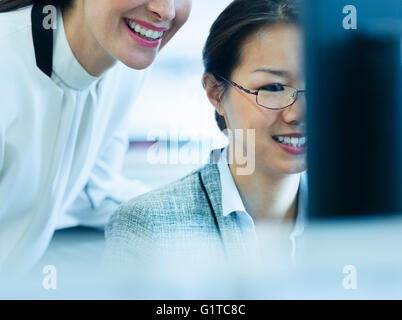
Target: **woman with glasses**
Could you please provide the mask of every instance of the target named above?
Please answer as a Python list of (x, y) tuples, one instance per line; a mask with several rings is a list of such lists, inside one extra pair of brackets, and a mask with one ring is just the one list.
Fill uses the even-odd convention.
[[(216, 109), (216, 116), (219, 127), (227, 133), (230, 142), (227, 147), (211, 154), (211, 163), (183, 178), (158, 190), (141, 196), (121, 206), (111, 219), (106, 229), (107, 249), (107, 259), (147, 258), (175, 252), (190, 257), (205, 253), (222, 254), (227, 257), (245, 259), (251, 253), (258, 253), (263, 247), (278, 246), (278, 239), (284, 240), (289, 250), (289, 257), (294, 257), (297, 240), (303, 230), (303, 217), (306, 201), (306, 144), (304, 110), (305, 102), (302, 63), (302, 35), (297, 23), (297, 7), (293, 0), (234, 0), (221, 14), (213, 24), (203, 52), (205, 71), (203, 82), (209, 101)], [(269, 225), (271, 230), (282, 230), (274, 243), (269, 243), (272, 235), (259, 231), (263, 225)]]

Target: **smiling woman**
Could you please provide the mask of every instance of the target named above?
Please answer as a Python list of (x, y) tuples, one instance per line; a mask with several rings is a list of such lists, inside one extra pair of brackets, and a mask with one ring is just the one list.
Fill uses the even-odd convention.
[[(304, 85), (302, 67), (302, 36), (297, 22), (298, 8), (296, 0), (235, 0), (221, 13), (212, 26), (203, 52), (205, 72), (202, 78), (208, 100), (223, 119), (226, 127), (233, 131), (227, 148), (212, 151), (209, 164), (168, 185), (140, 196), (121, 206), (112, 217), (106, 228), (107, 252), (107, 261), (124, 268), (127, 260), (137, 264), (140, 259), (156, 266), (162, 262), (183, 261), (221, 261), (228, 257), (229, 261), (253, 261), (260, 253), (285, 252), (290, 254), (284, 259), (294, 258), (296, 237), (301, 234), (303, 219), (306, 209), (306, 158), (304, 112), (305, 104), (302, 94)], [(259, 228), (264, 223), (275, 226), (268, 232), (259, 232)], [(242, 170), (254, 162), (256, 166), (249, 170)], [(275, 261), (275, 257), (268, 256), (266, 261)], [(260, 241), (270, 237), (270, 241)], [(134, 269), (128, 266), (129, 273)]]
[(0, 12), (8, 12), (38, 3), (45, 3), (57, 5), (62, 9), (67, 36), (72, 50), (82, 65), (91, 75), (99, 76), (118, 60), (130, 67), (139, 70), (148, 67), (154, 60), (157, 52), (164, 46), (187, 20), (191, 7), (191, 0), (163, 1), (162, 5), (155, 1), (138, 0), (134, 1), (87, 0), (51, 0), (47, 1), (29, 0), (3, 0), (0, 4)]
[[(128, 181), (119, 174), (127, 147), (127, 120), (130, 110), (142, 87), (145, 74), (142, 70), (150, 66), (159, 52), (170, 40), (188, 19), (192, 0), (45, 0), (39, 1), (3, 0), (0, 4), (0, 48), (2, 55), (0, 62), (0, 95), (6, 108), (0, 108), (0, 222), (0, 265), (25, 270), (31, 268), (47, 248), (54, 230), (64, 225), (64, 221), (69, 221), (69, 225), (103, 226), (120, 203), (148, 189), (136, 181)], [(55, 29), (43, 28), (47, 5), (56, 6)], [(15, 87), (10, 90), (10, 83)]]
[[(187, 20), (192, 3), (188, 0), (164, 1), (146, 1), (142, 0), (130, 1), (90, 0), (75, 0), (65, 15), (66, 32), (74, 52), (77, 57), (91, 74), (98, 75), (105, 71), (117, 60), (132, 68), (139, 70), (148, 67), (154, 60), (157, 54)], [(157, 38), (153, 37), (155, 30), (163, 34), (156, 34)]]

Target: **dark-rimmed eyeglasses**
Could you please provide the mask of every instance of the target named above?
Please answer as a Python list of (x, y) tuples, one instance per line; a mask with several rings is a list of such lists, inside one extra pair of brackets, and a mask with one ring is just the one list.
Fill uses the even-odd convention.
[(306, 90), (300, 90), (296, 88), (286, 85), (276, 83), (265, 86), (256, 91), (251, 91), (232, 81), (220, 76), (218, 77), (234, 87), (235, 87), (249, 94), (256, 96), (256, 103), (260, 106), (267, 109), (275, 110), (279, 110), (284, 109), (293, 105), (297, 100), (300, 92), (305, 94)]

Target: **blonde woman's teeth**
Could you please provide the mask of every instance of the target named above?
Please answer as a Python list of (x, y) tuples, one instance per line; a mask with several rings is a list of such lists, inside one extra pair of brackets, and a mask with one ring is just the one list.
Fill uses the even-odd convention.
[(163, 31), (156, 31), (149, 29), (146, 28), (130, 20), (126, 19), (126, 23), (131, 30), (136, 33), (140, 36), (149, 40), (155, 40), (163, 36)]

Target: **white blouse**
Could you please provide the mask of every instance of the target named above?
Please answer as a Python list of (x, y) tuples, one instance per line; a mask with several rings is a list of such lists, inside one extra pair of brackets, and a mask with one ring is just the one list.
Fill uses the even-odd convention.
[[(253, 217), (248, 213), (245, 207), (239, 191), (234, 180), (228, 165), (228, 148), (226, 147), (222, 152), (218, 161), (218, 165), (220, 176), (222, 192), (222, 204), (223, 216), (226, 217), (235, 212), (236, 219), (246, 244), (248, 245), (249, 252), (255, 254), (260, 254), (255, 225)], [(308, 180), (307, 171), (302, 172), (300, 177), (297, 213), (296, 220), (292, 231), (289, 236), (291, 248), (291, 262), (296, 265), (296, 248), (303, 244), (302, 236), (304, 232), (306, 221), (308, 194)]]
[(134, 181), (131, 185), (119, 173), (127, 147), (127, 121), (129, 110), (143, 83), (145, 72), (130, 69), (119, 62), (99, 78), (91, 76), (78, 62), (71, 51), (65, 34), (61, 12), (58, 10), (57, 27), (54, 31), (53, 62), (52, 79), (45, 75), (36, 65), (31, 28), (31, 6), (12, 12), (0, 14), (0, 231), (0, 268), (10, 265), (15, 269), (28, 270), (36, 263), (46, 249), (54, 231), (67, 215), (74, 223), (89, 226), (103, 226), (121, 201), (125, 201), (143, 191)]

